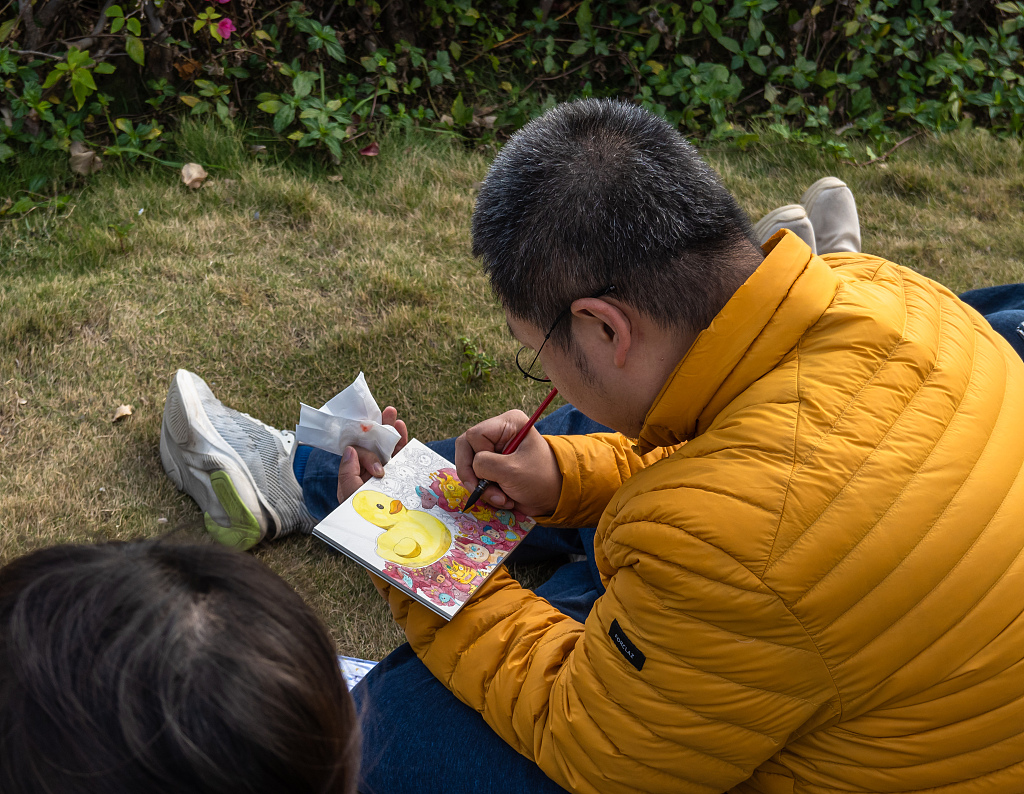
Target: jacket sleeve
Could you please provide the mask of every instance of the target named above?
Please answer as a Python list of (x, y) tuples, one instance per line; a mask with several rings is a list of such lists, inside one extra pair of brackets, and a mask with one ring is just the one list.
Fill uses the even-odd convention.
[(563, 477), (563, 484), (558, 505), (553, 515), (535, 517), (538, 523), (546, 526), (561, 526), (582, 527), (596, 526), (610, 499), (623, 483), (638, 471), (671, 454), (682, 445), (658, 448), (644, 456), (637, 455), (633, 441), (618, 433), (601, 433), (578, 436), (544, 436), (554, 453)]
[[(823, 724), (838, 715), (838, 701), (831, 677), (812, 641), (778, 596), (746, 568), (688, 526), (710, 505), (695, 488), (671, 495), (673, 504), (692, 506), (682, 518), (668, 523), (623, 519), (623, 514), (652, 515), (652, 503), (619, 511), (616, 521), (599, 527), (604, 552), (598, 557), (608, 588), (583, 625), (569, 618), (500, 570), (449, 623), (395, 590), (384, 591), (414, 650), (430, 670), (516, 750), (533, 761), (555, 782), (573, 792), (612, 794), (641, 791), (692, 794), (723, 792), (747, 779), (760, 764), (781, 750), (791, 735)], [(734, 507), (729, 522), (767, 522), (756, 507)]]

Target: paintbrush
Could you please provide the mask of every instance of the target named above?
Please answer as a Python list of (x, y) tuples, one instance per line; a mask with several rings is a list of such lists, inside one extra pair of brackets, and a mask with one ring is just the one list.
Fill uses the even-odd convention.
[[(554, 387), (526, 423), (500, 453), (504, 455), (509, 455), (515, 452), (518, 447), (557, 393), (557, 389)], [(491, 482), (485, 479), (481, 479), (460, 512), (466, 513), (479, 499)]]

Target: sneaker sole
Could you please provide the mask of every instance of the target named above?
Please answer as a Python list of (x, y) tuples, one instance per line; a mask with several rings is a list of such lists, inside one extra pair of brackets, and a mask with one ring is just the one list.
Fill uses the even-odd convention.
[(222, 507), (229, 516), (231, 523), (227, 528), (215, 522), (209, 513), (204, 513), (205, 525), (208, 532), (218, 543), (247, 551), (261, 541), (262, 534), (258, 521), (239, 496), (227, 471), (219, 470), (210, 474), (211, 485)]
[[(252, 483), (248, 468), (214, 428), (207, 418), (191, 374), (178, 371), (169, 390), (165, 406), (160, 443), (161, 461), (166, 473), (177, 488), (191, 496), (203, 510), (207, 530), (219, 542), (239, 548), (250, 548), (264, 538), (264, 532), (235, 485), (235, 481)], [(230, 522), (226, 527), (219, 523), (210, 514), (211, 501), (216, 502)], [(249, 486), (249, 495), (272, 519), (274, 514), (255, 488)], [(183, 450), (187, 450), (199, 468), (189, 464)], [(210, 447), (210, 452), (194, 452), (199, 445)]]

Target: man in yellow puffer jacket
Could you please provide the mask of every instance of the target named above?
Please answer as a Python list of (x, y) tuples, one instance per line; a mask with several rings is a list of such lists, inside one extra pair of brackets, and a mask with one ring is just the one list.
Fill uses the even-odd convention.
[[(533, 434), (509, 457), (496, 454), (526, 419), (516, 412), (483, 423), (458, 440), (457, 464), (463, 480), (491, 479), (487, 501), (526, 510), (546, 526), (597, 526), (594, 552), (604, 592), (581, 624), (499, 571), (451, 623), (379, 582), (413, 649), (430, 671), (511, 746), (563, 788), (577, 792), (814, 792), (1024, 792), (1024, 364), (982, 318), (940, 285), (883, 259), (855, 253), (818, 257), (792, 232), (779, 232), (758, 251), (745, 216), (695, 153), (670, 127), (629, 104), (588, 101), (559, 107), (515, 136), (498, 156), (482, 188), (474, 218), (474, 242), (515, 334), (569, 402), (619, 433), (557, 437)], [(416, 714), (431, 733), (447, 729)]]

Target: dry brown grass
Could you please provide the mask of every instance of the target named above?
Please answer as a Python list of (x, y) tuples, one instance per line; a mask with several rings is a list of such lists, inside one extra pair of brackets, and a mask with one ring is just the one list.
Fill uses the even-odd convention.
[[(530, 409), (544, 389), (523, 384), (511, 365), (513, 345), (467, 243), (475, 184), (487, 170), (485, 155), (416, 140), (386, 140), (381, 157), (346, 162), (341, 183), (291, 169), (245, 161), (237, 142), (205, 141), (200, 133), (194, 145), (227, 166), (199, 192), (188, 191), (169, 172), (146, 175), (103, 172), (63, 218), (39, 216), (0, 226), (0, 560), (59, 542), (145, 537), (177, 528), (185, 538), (202, 537), (201, 516), (192, 501), (175, 490), (161, 470), (157, 448), (164, 395), (172, 372), (180, 366), (201, 373), (225, 402), (279, 427), (294, 425), (299, 400), (314, 403), (332, 396), (362, 368), (381, 404), (395, 404), (421, 440), (452, 435), (486, 415), (515, 406)], [(1024, 279), (1024, 157), (1021, 145), (976, 134), (910, 144), (894, 154), (885, 168), (837, 166), (815, 151), (778, 143), (743, 152), (712, 150), (707, 155), (754, 218), (781, 203), (796, 202), (807, 184), (830, 172), (851, 184), (859, 201), (866, 250), (909, 265), (957, 290)], [(360, 569), (308, 537), (295, 537), (256, 552), (304, 595), (327, 622), (344, 653), (378, 659), (401, 639)], [(460, 381), (458, 336), (469, 335), (501, 362), (490, 384), (470, 388)], [(107, 224), (137, 219), (122, 248)], [(110, 417), (121, 402), (134, 404), (135, 415), (114, 425)]]

